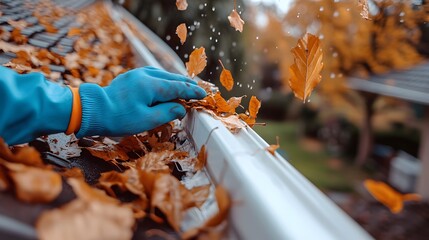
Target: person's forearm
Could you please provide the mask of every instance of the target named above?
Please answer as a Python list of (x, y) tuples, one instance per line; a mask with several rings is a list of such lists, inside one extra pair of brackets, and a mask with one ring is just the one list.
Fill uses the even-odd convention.
[(48, 81), (39, 73), (33, 73), (20, 75), (11, 70), (4, 67), (0, 67), (0, 136), (9, 144), (15, 144), (28, 142), (40, 136), (54, 133), (63, 132), (67, 130), (70, 118), (72, 106), (72, 94), (70, 89)]

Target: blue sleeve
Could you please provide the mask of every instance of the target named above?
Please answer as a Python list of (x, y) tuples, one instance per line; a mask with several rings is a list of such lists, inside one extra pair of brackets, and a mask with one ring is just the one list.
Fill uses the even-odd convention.
[(70, 89), (55, 83), (46, 80), (41, 73), (19, 74), (8, 68), (0, 66), (0, 136), (10, 145), (28, 142), (40, 136), (60, 132), (65, 132), (68, 126), (70, 118), (72, 106), (72, 94)]

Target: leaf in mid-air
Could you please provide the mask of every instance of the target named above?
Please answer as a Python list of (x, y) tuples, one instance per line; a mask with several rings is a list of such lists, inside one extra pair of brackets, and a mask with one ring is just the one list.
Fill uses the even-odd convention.
[(176, 29), (176, 33), (178, 36), (182, 45), (186, 42), (187, 36), (187, 31), (186, 24), (184, 23), (180, 24)]
[(236, 31), (242, 32), (243, 30), (243, 26), (245, 22), (242, 20), (240, 16), (236, 10), (237, 9), (233, 9), (231, 13), (228, 17), (230, 24)]
[(201, 47), (194, 50), (189, 57), (189, 61), (186, 64), (187, 72), (188, 70), (188, 75), (192, 78), (193, 78), (197, 75), (203, 71), (207, 64), (207, 57), (205, 53), (205, 48)]
[(291, 50), (294, 57), (294, 63), (289, 69), (291, 76), (289, 80), (289, 84), (296, 97), (304, 101), (310, 96), (312, 91), (317, 85), (321, 81), (321, 77), (320, 73), (323, 67), (322, 59), (323, 57), (322, 49), (320, 47), (320, 42), (319, 38), (314, 35), (307, 33), (304, 37), (298, 40), (298, 45)]
[(221, 60), (219, 60), (219, 61), (221, 65), (223, 70), (222, 71), (220, 77), (220, 81), (223, 87), (224, 86), (228, 91), (232, 90), (234, 84), (234, 80), (230, 71), (225, 68)]
[(188, 5), (187, 0), (176, 0), (176, 5), (178, 10), (183, 11), (187, 9)]

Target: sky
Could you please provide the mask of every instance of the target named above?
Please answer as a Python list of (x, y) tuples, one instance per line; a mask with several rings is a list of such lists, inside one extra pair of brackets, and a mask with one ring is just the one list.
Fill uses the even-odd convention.
[(254, 3), (256, 4), (263, 3), (268, 5), (275, 4), (280, 12), (284, 13), (288, 10), (290, 3), (294, 0), (248, 0), (246, 1)]

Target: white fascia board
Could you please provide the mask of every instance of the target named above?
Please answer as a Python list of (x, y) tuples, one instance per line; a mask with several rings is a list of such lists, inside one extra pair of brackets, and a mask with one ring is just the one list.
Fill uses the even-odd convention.
[(240, 239), (354, 239), (360, 240), (373, 238), (365, 231), (276, 152), (275, 157), (263, 149), (269, 145), (251, 129), (243, 129), (237, 134), (232, 134), (221, 123), (205, 113), (193, 111), (185, 120), (186, 126), (198, 149), (205, 143), (208, 154), (207, 169), (214, 181), (225, 186), (231, 195), (234, 203), (230, 215), (230, 226)]

